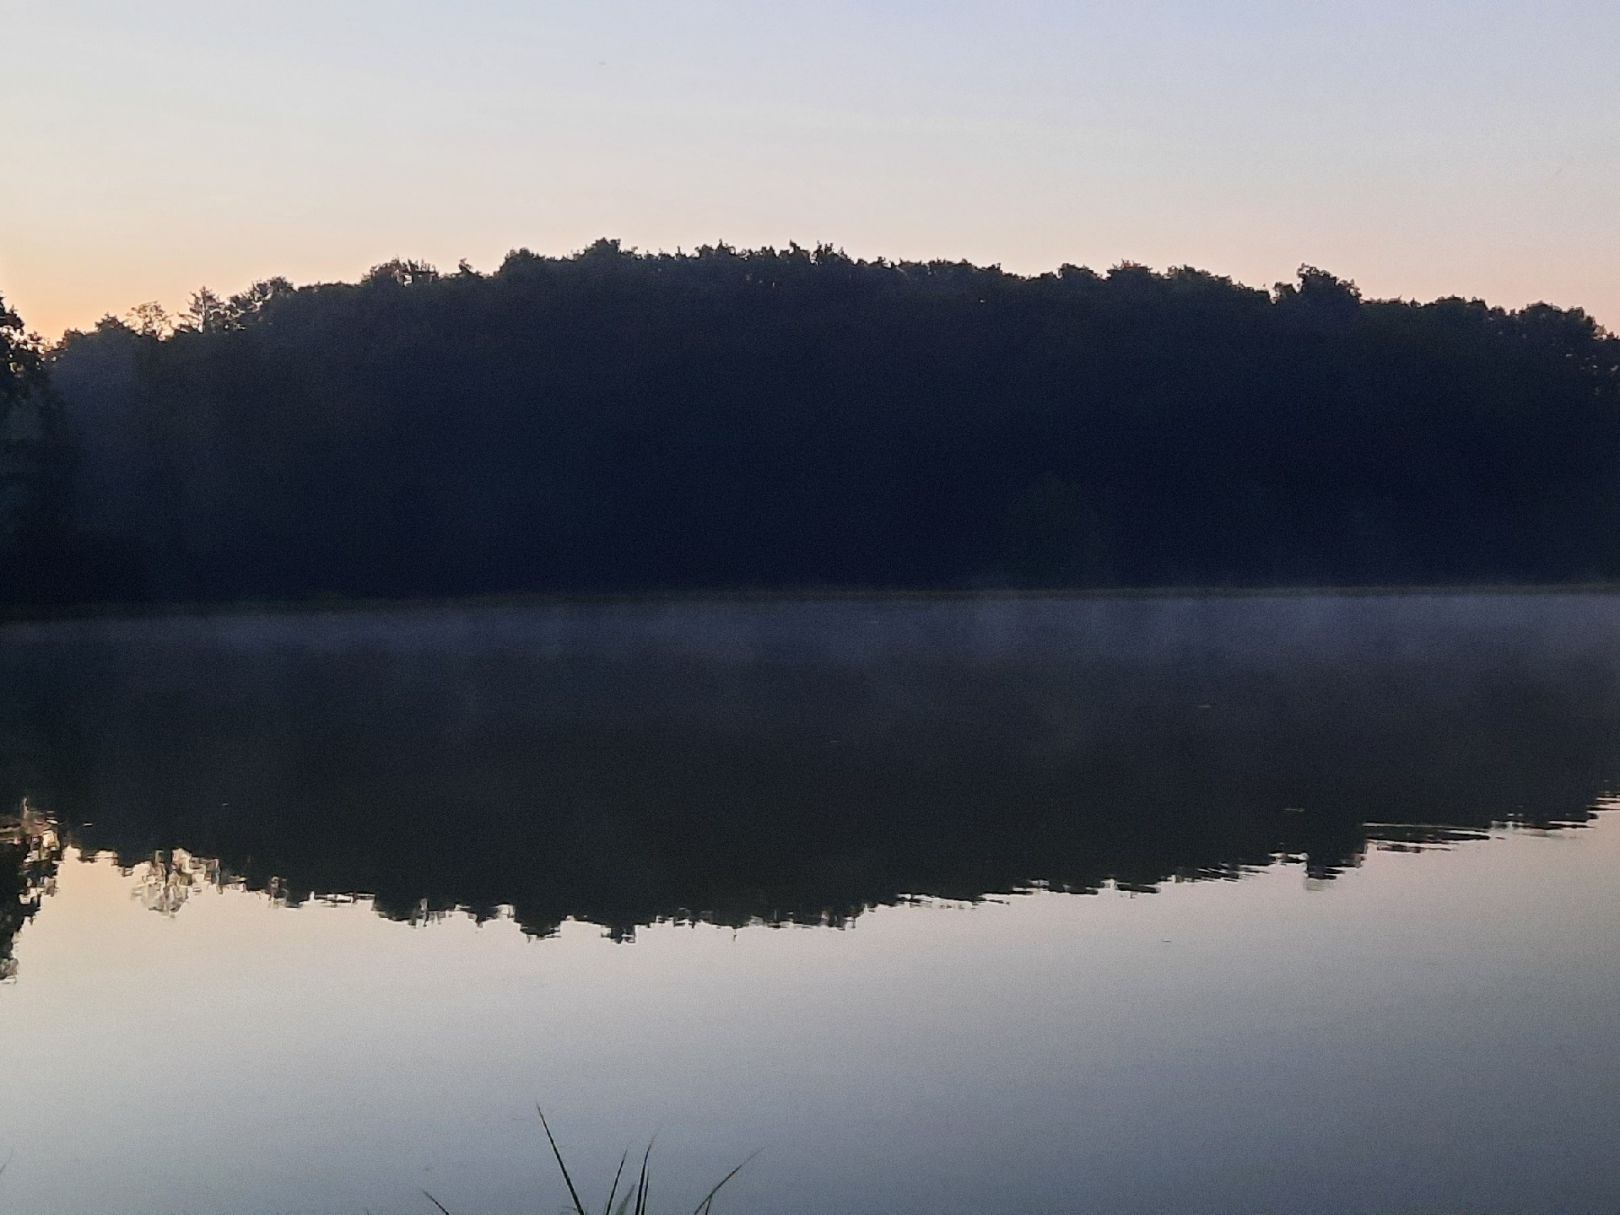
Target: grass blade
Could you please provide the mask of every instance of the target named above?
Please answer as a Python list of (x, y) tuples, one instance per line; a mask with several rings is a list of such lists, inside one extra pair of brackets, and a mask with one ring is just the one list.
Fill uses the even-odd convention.
[(646, 1215), (648, 1188), (649, 1184), (648, 1169), (651, 1151), (656, 1137), (648, 1143), (640, 1170), (636, 1198), (635, 1215)]
[(537, 1111), (545, 1133), (566, 1184), (577, 1215), (587, 1215), (577, 1190), (568, 1171), (555, 1139), (550, 1130), (542, 1109), (537, 1105)]
[(430, 1193), (423, 1189), (424, 1196), (444, 1215), (450, 1215), (450, 1212)]
[(758, 1149), (735, 1167), (721, 1179), (698, 1205), (692, 1215), (711, 1215), (714, 1198), (722, 1188), (759, 1154)]
[(628, 1146), (622, 1156), (615, 1174), (607, 1201), (604, 1210), (604, 1215), (613, 1215), (613, 1204), (628, 1156)]

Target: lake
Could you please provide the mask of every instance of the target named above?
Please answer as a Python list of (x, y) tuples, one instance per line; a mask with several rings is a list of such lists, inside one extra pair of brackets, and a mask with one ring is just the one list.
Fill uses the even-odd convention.
[(1543, 1212), (1620, 1210), (1620, 825), (1606, 808), (1620, 783), (1620, 598), (1554, 594), (746, 599), (246, 614), (8, 625), (0, 635), (0, 1026), (9, 1045), (0, 1122), (0, 1213), (413, 1212), (488, 1215), (559, 1211), (568, 1201), (534, 1113), (542, 1103), (587, 1200), (600, 1208), (621, 1153), (652, 1138), (653, 1207), (687, 1212), (736, 1163), (759, 1152), (716, 1202), (720, 1212)]

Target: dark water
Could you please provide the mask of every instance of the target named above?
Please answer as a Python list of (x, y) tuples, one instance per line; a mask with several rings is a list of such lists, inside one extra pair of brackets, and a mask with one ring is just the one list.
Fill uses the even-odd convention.
[(544, 1100), (580, 1170), (603, 1188), (625, 1142), (660, 1132), (660, 1207), (690, 1206), (737, 1158), (764, 1149), (730, 1191), (730, 1209), (876, 1211), (1620, 1210), (1612, 1131), (1620, 1118), (1619, 841), (1600, 808), (1620, 780), (1620, 602), (1600, 595), (1166, 599), (874, 600), (591, 606), (154, 620), (11, 627), (0, 633), (0, 798), (19, 811), (0, 826), (0, 1022), (15, 1050), (0, 1125), (0, 1211), (430, 1211), (421, 1188), (468, 1215), (558, 1208), (531, 1107)]

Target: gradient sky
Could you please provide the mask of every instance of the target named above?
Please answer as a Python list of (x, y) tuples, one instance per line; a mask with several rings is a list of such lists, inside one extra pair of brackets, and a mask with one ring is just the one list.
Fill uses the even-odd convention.
[(1035, 272), (1064, 262), (1190, 264), (1267, 285), (1308, 261), (1357, 280), (1373, 296), (1477, 295), (1511, 307), (1542, 299), (1587, 309), (1620, 328), (1620, 4), (1612, 0), (1455, 0), (1084, 2), (707, 3), (696, 0), (260, 0), (0, 0), (0, 103), (9, 120), (0, 217), (0, 293), (47, 337), (153, 298), (176, 308), (202, 283), (227, 292), (274, 273), (305, 281), (352, 279), (392, 255), (491, 269), (515, 245), (561, 254), (606, 234), (643, 248), (833, 242), (860, 256), (965, 258)]

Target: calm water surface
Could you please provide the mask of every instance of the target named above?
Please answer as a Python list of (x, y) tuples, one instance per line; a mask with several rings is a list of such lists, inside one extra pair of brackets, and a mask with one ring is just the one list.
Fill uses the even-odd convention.
[(564, 1201), (532, 1112), (543, 1101), (577, 1172), (603, 1193), (623, 1147), (657, 1133), (655, 1205), (677, 1211), (757, 1148), (722, 1209), (792, 1212), (1252, 1211), (1609, 1211), (1620, 1209), (1620, 818), (1603, 809), (1620, 782), (1620, 601), (1600, 595), (1190, 599), (863, 600), (612, 605), (71, 623), (0, 631), (0, 987), (9, 1098), (0, 1105), (0, 1212), (425, 1212), (424, 1187), (460, 1215), (558, 1210)]

